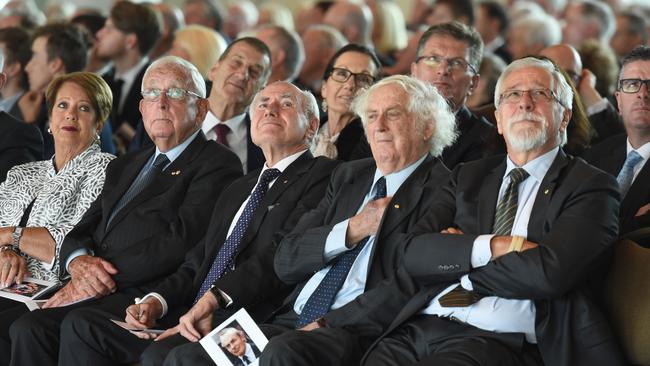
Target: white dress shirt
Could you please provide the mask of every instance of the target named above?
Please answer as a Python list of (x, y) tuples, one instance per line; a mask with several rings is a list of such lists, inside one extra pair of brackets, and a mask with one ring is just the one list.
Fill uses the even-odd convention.
[[(439, 302), (440, 297), (454, 289), (459, 283), (455, 283), (442, 291), (425, 307), (421, 313), (453, 318), (481, 329), (500, 333), (507, 332), (523, 333), (529, 343), (537, 343), (535, 332), (535, 306), (532, 300), (517, 300), (501, 298), (496, 296), (487, 296), (472, 305), (465, 307), (442, 307)], [(511, 235), (527, 237), (528, 224), (536, 196), (541, 183), (548, 170), (559, 152), (559, 146), (520, 167), (530, 175), (518, 185), (518, 204)], [(487, 264), (491, 258), (490, 241), (494, 235), (479, 235), (475, 240), (472, 252), (471, 263), (473, 269)], [(501, 200), (510, 181), (508, 175), (512, 169), (518, 167), (507, 157), (507, 165), (500, 189), (497, 202)], [(466, 274), (461, 278), (460, 285), (467, 290), (474, 289), (469, 278)]]
[(246, 113), (239, 114), (226, 121), (221, 121), (210, 111), (208, 111), (202, 125), (202, 130), (208, 140), (217, 140), (217, 135), (214, 129), (215, 125), (222, 123), (226, 125), (230, 128), (230, 132), (225, 136), (230, 148), (239, 158), (242, 163), (244, 173), (247, 173), (247, 150), (248, 146), (247, 137), (247, 128), (244, 122)]

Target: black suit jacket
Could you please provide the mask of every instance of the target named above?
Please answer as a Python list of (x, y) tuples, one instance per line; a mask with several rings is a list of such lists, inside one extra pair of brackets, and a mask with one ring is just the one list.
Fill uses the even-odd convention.
[(6, 179), (7, 172), (14, 166), (43, 159), (43, 140), (41, 135), (37, 128), (32, 125), (23, 123), (4, 111), (0, 111), (0, 183)]
[[(538, 243), (540, 247), (520, 253), (508, 253), (479, 268), (470, 268), (472, 246), (477, 234), (491, 234), (499, 189), (506, 166), (503, 156), (497, 156), (462, 165), (455, 169), (439, 200), (418, 226), (405, 251), (404, 266), (411, 276), (424, 287), (403, 309), (395, 319), (387, 333), (406, 321), (420, 310), (441, 291), (468, 273), (475, 291), (483, 295), (515, 299), (529, 299), (534, 301), (536, 308), (535, 328), (539, 349), (546, 365), (560, 366), (591, 365), (623, 365), (622, 356), (605, 319), (595, 304), (591, 293), (585, 283), (592, 273), (604, 270), (598, 266), (617, 236), (618, 222), (617, 217), (619, 196), (616, 182), (612, 177), (576, 158), (568, 157), (561, 150), (540, 185), (529, 220), (527, 240)], [(451, 226), (459, 228), (465, 235), (439, 234), (440, 229)]]
[[(303, 287), (315, 272), (329, 264), (324, 261), (323, 253), (326, 240), (334, 225), (355, 215), (362, 203), (365, 196), (370, 189), (376, 168), (374, 159), (363, 159), (342, 164), (333, 174), (327, 193), (316, 209), (303, 216), (291, 234), (287, 235), (280, 244), (275, 260), (275, 270), (281, 280), (291, 285), (301, 283), (286, 301), (282, 310), (290, 310)], [(366, 283), (365, 292), (372, 290), (394, 275), (399, 263), (397, 257), (403, 243), (402, 236), (414, 227), (416, 222), (423, 216), (433, 202), (439, 186), (448, 178), (449, 171), (439, 159), (428, 156), (425, 160), (402, 185), (393, 197), (385, 212), (373, 246)], [(388, 320), (383, 318), (386, 313), (382, 313), (376, 318), (367, 318), (367, 314), (378, 305), (374, 300), (378, 297), (364, 296), (364, 295), (338, 309), (330, 311), (325, 317), (328, 326), (337, 327), (356, 327), (356, 334), (368, 336), (378, 336)]]
[[(111, 113), (110, 119), (112, 130), (117, 131), (122, 123), (127, 123), (135, 130), (138, 124), (141, 120), (141, 115), (139, 109), (139, 102), (141, 99), (141, 86), (145, 71), (150, 64), (146, 63), (140, 70), (135, 78), (133, 83), (126, 96), (121, 110), (117, 113)], [(102, 76), (110, 87), (114, 95), (116, 95), (115, 76), (115, 69), (113, 66)], [(119, 106), (119, 100), (114, 100), (113, 103), (117, 106)]]
[[(315, 207), (323, 195), (331, 172), (338, 162), (323, 157), (315, 158), (307, 151), (285, 169), (266, 194), (255, 213), (251, 222), (238, 248), (235, 258), (235, 270), (225, 274), (213, 284), (233, 299), (233, 306), (229, 307), (226, 313), (230, 314), (242, 307), (246, 307), (256, 319), (263, 319), (287, 296), (288, 289), (275, 275), (273, 268), (273, 258), (277, 244), (284, 234), (291, 230), (302, 215), (309, 210)], [(233, 219), (242, 204), (249, 196), (258, 180), (261, 168), (237, 180), (222, 193), (216, 205), (208, 226), (208, 230), (203, 241), (188, 254), (185, 261), (175, 274), (164, 280), (155, 290), (165, 298), (170, 309), (181, 311), (190, 306), (224, 242)]]
[(235, 179), (241, 176), (241, 163), (231, 151), (213, 142), (207, 142), (200, 131), (197, 136), (171, 165), (155, 177), (152, 183), (116, 214), (108, 228), (106, 224), (114, 207), (154, 152), (153, 148), (138, 153), (125, 155), (114, 160), (107, 167), (106, 178), (102, 192), (75, 227), (66, 237), (62, 245), (60, 259), (64, 264), (72, 252), (83, 247), (112, 263), (120, 272), (113, 277), (120, 291), (136, 288), (140, 291), (147, 291), (164, 277), (174, 272), (182, 262), (187, 251), (200, 241), (206, 231), (209, 215), (220, 192)]
[(592, 146), (609, 138), (626, 132), (621, 118), (618, 112), (612, 103), (608, 101), (607, 108), (602, 111), (589, 116), (589, 121), (595, 133), (591, 141)]
[[(622, 200), (620, 208), (620, 235), (645, 227), (650, 227), (650, 214), (646, 214), (641, 216), (636, 217), (635, 215), (639, 208), (650, 203), (650, 164), (646, 163), (639, 173), (625, 196)], [(610, 138), (595, 146), (585, 154), (585, 158), (588, 162), (614, 176), (617, 177), (624, 163), (627, 156), (627, 144), (626, 146), (627, 135), (624, 133)]]
[(503, 147), (498, 144), (500, 138), (494, 125), (493, 125), (484, 118), (479, 118), (471, 112), (465, 107), (461, 107), (456, 115), (456, 122), (459, 135), (455, 143), (444, 150), (442, 156), (442, 160), (450, 170), (460, 163), (476, 160), (481, 158), (503, 152)]

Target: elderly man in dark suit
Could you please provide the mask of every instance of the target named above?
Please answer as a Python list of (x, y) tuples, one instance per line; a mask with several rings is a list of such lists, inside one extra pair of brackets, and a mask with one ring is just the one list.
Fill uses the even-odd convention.
[[(344, 163), (334, 172), (325, 196), (316, 209), (303, 216), (291, 234), (287, 235), (280, 244), (275, 260), (276, 274), (287, 284), (298, 285), (263, 329), (267, 336), (275, 336), (266, 347), (260, 360), (260, 365), (329, 365), (358, 363), (365, 349), (373, 338), (381, 334), (372, 320), (364, 316), (382, 299), (365, 295), (393, 276), (397, 267), (397, 257), (402, 245), (401, 237), (412, 228), (433, 203), (440, 184), (448, 178), (449, 171), (438, 158), (443, 150), (455, 138), (454, 117), (446, 102), (432, 86), (407, 76), (394, 76), (378, 82), (357, 98), (354, 109), (362, 119), (374, 158)], [(176, 360), (180, 360), (182, 353), (176, 353)]]
[(585, 160), (617, 177), (620, 186), (622, 198), (620, 213), (621, 227), (621, 235), (640, 228), (650, 227), (650, 165), (646, 164), (650, 156), (650, 92), (647, 81), (650, 77), (650, 47), (640, 45), (624, 58), (620, 75), (618, 89), (615, 93), (625, 129), (627, 133), (612, 137), (595, 146), (585, 154)]
[(79, 223), (66, 237), (61, 250), (62, 276), (70, 275), (71, 280), (46, 303), (46, 309), (32, 312), (15, 321), (10, 329), (12, 340), (11, 365), (37, 364), (42, 365), (56, 365), (59, 348), (59, 328), (68, 315), (74, 318), (75, 311), (83, 312), (85, 308), (98, 308), (119, 314), (133, 301), (134, 296), (142, 296), (178, 268), (186, 252), (196, 244), (206, 231), (209, 215), (220, 192), (241, 174), (241, 167), (234, 153), (215, 143), (206, 141), (200, 130), (200, 124), (206, 112), (205, 87), (200, 74), (193, 65), (176, 57), (165, 57), (154, 62), (147, 70), (142, 86), (140, 109), (148, 132), (156, 147), (114, 160), (108, 166), (103, 190)]
[(431, 26), (422, 36), (418, 44), (416, 58), (411, 65), (411, 74), (416, 78), (434, 85), (437, 89), (447, 100), (456, 116), (456, 122), (459, 133), (458, 139), (453, 144), (443, 151), (441, 159), (449, 169), (453, 169), (457, 164), (478, 159), (500, 151), (500, 141), (493, 125), (484, 118), (480, 118), (473, 114), (465, 105), (467, 99), (477, 86), (480, 77), (478, 73), (483, 52), (483, 43), (479, 34), (476, 30), (457, 21), (446, 23)]
[[(185, 261), (177, 271), (153, 288), (150, 294), (126, 309), (126, 321), (136, 328), (152, 327), (157, 320), (170, 328), (158, 343), (139, 339), (108, 321), (109, 313), (98, 311), (89, 311), (70, 320), (62, 329), (62, 347), (59, 361), (63, 364), (78, 364), (109, 365), (136, 361), (146, 349), (141, 361), (146, 365), (159, 364), (173, 347), (197, 340), (243, 306), (259, 321), (267, 318), (272, 310), (280, 305), (290, 288), (279, 280), (273, 270), (273, 259), (277, 243), (296, 223), (305, 212), (315, 207), (325, 192), (330, 173), (339, 162), (322, 157), (314, 158), (307, 148), (318, 127), (318, 112), (316, 100), (311, 93), (301, 91), (288, 82), (278, 82), (270, 85), (258, 93), (252, 104), (252, 138), (262, 149), (266, 158), (265, 165), (236, 181), (222, 193), (215, 207), (206, 236), (186, 257)], [(195, 342), (199, 350), (186, 358), (188, 363), (206, 355)]]
[(587, 164), (583, 160), (565, 155), (560, 147), (566, 142), (566, 128), (571, 115), (572, 92), (565, 80), (549, 61), (526, 57), (509, 65), (499, 79), (495, 99), (498, 128), (507, 143), (507, 157), (497, 156), (458, 166), (453, 172), (441, 198), (418, 225), (405, 251), (404, 267), (422, 289), (399, 313), (384, 336), (370, 351), (365, 360), (365, 365), (551, 365), (555, 366), (623, 365), (622, 356), (586, 281), (604, 270), (598, 265), (617, 235), (619, 194), (613, 177)]

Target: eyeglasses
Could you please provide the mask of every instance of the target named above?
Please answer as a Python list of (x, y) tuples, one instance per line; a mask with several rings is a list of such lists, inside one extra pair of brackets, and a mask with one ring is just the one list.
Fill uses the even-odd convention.
[(435, 55), (431, 55), (429, 56), (421, 56), (416, 59), (416, 63), (420, 63), (422, 60), (428, 66), (435, 68), (439, 67), (442, 63), (446, 61), (448, 69), (454, 72), (465, 72), (469, 68), (473, 74), (476, 74), (477, 72), (474, 67), (465, 60), (457, 57), (453, 58), (446, 58), (441, 56)]
[(354, 76), (354, 80), (357, 86), (363, 87), (367, 87), (373, 84), (375, 80), (374, 76), (364, 73), (354, 73), (346, 69), (342, 68), (338, 68), (334, 67), (330, 73), (330, 77), (335, 81), (342, 83), (346, 82), (351, 76)]
[(619, 81), (619, 90), (625, 93), (637, 93), (641, 88), (643, 84), (646, 84), (646, 89), (650, 92), (650, 80), (634, 79), (623, 79)]
[(566, 108), (562, 101), (561, 102), (554, 92), (549, 89), (540, 89), (520, 90), (516, 90), (508, 90), (501, 94), (499, 100), (499, 104), (503, 103), (514, 104), (520, 102), (524, 95), (524, 94), (528, 93), (531, 99), (536, 103), (545, 102), (549, 102), (553, 100), (557, 101), (560, 105)]
[(165, 89), (151, 88), (141, 91), (142, 98), (148, 101), (157, 101), (163, 93), (165, 95), (170, 99), (176, 101), (180, 101), (187, 97), (188, 94), (196, 97), (201, 98), (201, 96), (191, 91), (175, 87)]

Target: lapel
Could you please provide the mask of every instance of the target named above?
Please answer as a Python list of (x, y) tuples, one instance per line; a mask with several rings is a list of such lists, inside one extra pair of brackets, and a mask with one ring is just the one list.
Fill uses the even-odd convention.
[(620, 214), (621, 217), (634, 217), (638, 208), (644, 205), (648, 202), (649, 191), (647, 185), (650, 181), (650, 162), (646, 162), (642, 169), (640, 171), (623, 199), (621, 203)]
[(493, 231), (494, 219), (498, 196), (499, 191), (506, 168), (506, 159), (504, 158), (501, 163), (496, 166), (488, 172), (481, 187), (478, 199), (478, 232), (486, 232), (490, 233)]
[(334, 199), (336, 203), (335, 207), (331, 208), (332, 218), (329, 222), (336, 223), (347, 219), (356, 214), (364, 200), (365, 196), (371, 187), (376, 167), (373, 159), (367, 159), (369, 163), (367, 166), (363, 167), (357, 171), (350, 172), (350, 174), (341, 185), (337, 195)]
[[(111, 222), (110, 226), (106, 228), (106, 233), (109, 233), (111, 229), (117, 225), (133, 208), (138, 207), (141, 203), (161, 194), (169, 189), (174, 184), (183, 177), (184, 170), (189, 168), (192, 161), (198, 156), (205, 146), (206, 139), (202, 132), (201, 131), (173, 163), (163, 171), (157, 174), (151, 183), (146, 187), (123, 208), (119, 211)], [(118, 201), (129, 187), (131, 183), (128, 185), (118, 197)], [(144, 161), (137, 170), (134, 176), (134, 178), (144, 165)], [(151, 154), (147, 154), (145, 161), (147, 161)], [(116, 203), (117, 199), (110, 208)], [(129, 182), (133, 182), (132, 178)]]
[(561, 148), (543, 179), (538, 190), (533, 206), (528, 225), (528, 239), (538, 243), (542, 238), (544, 226), (544, 221), (552, 198), (555, 193), (555, 189), (559, 182), (565, 167), (568, 165), (572, 158), (567, 156)]

